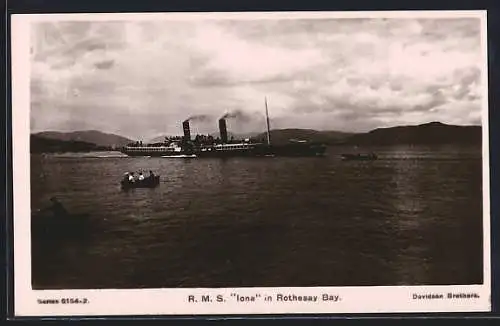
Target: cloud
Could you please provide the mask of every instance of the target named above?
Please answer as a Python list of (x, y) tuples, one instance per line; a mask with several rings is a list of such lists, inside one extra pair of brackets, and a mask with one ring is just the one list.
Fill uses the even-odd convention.
[[(38, 23), (33, 25), (31, 79), (32, 118), (34, 131), (45, 130), (96, 129), (146, 139), (161, 133), (181, 134), (180, 122), (193, 115), (219, 117), (226, 112), (238, 110), (261, 117), (264, 111), (264, 97), (268, 98), (272, 126), (361, 131), (382, 126), (417, 123), (439, 120), (446, 123), (475, 124), (480, 120), (482, 90), (481, 79), (482, 75), (479, 21), (474, 19), (331, 19), (235, 20), (78, 22)], [(193, 122), (193, 128), (208, 132), (217, 129), (215, 118), (211, 126), (211, 120)], [(264, 128), (261, 121), (254, 124), (230, 123), (238, 128)]]
[(94, 63), (94, 66), (98, 69), (102, 69), (104, 70), (112, 68), (112, 67), (114, 64), (114, 60), (105, 60), (107, 61), (103, 61)]
[(268, 46), (239, 38), (235, 35), (216, 26), (212, 26), (208, 25), (198, 31), (192, 41), (192, 50), (202, 53), (210, 58), (206, 64), (204, 72), (212, 74), (223, 74), (227, 80), (233, 80), (239, 82), (265, 81), (275, 79), (276, 77), (291, 76), (298, 72), (305, 71), (315, 66), (326, 62), (326, 58), (324, 58), (319, 50), (314, 48), (304, 49), (299, 48), (292, 51), (284, 48)]

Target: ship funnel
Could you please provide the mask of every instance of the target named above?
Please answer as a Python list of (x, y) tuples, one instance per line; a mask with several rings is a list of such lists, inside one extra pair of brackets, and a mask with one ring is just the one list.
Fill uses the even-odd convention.
[(228, 137), (226, 121), (224, 118), (220, 118), (222, 119), (219, 119), (219, 128), (221, 141), (224, 143), (227, 143), (228, 141)]
[(185, 141), (189, 141), (191, 140), (190, 127), (189, 120), (185, 120), (182, 125), (183, 125), (184, 139)]

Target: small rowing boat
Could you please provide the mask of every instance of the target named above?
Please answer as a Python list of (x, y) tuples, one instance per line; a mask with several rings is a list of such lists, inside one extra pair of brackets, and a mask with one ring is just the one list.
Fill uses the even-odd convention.
[(124, 180), (121, 181), (121, 188), (127, 190), (127, 189), (140, 188), (153, 188), (157, 187), (160, 183), (160, 178), (159, 174), (154, 176), (146, 177), (145, 179), (141, 180), (136, 180), (132, 181)]

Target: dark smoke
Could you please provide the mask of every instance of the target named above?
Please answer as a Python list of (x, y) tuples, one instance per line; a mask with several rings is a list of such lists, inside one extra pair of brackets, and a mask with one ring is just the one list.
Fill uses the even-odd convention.
[(240, 109), (235, 109), (227, 112), (219, 118), (227, 121), (229, 130), (233, 129), (239, 133), (260, 133), (266, 130), (265, 125), (265, 115), (260, 112), (256, 111), (244, 111)]
[(194, 121), (205, 122), (209, 120), (210, 120), (211, 117), (207, 115), (193, 115), (186, 119), (184, 122), (187, 121)]
[(221, 118), (222, 119), (236, 119), (246, 121), (252, 120), (253, 118), (251, 115), (240, 110), (234, 110), (224, 114)]

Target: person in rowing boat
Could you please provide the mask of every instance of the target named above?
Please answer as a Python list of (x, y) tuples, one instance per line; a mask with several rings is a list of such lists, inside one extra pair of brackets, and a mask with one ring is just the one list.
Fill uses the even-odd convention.
[(154, 179), (155, 176), (153, 172), (150, 170), (149, 173), (149, 177), (150, 179)]
[(135, 182), (134, 173), (132, 172), (130, 172), (128, 178), (129, 183), (133, 183)]
[(126, 172), (125, 174), (124, 172), (123, 182), (130, 182), (130, 176), (131, 178), (130, 172)]
[(143, 174), (141, 171), (139, 174), (138, 180), (140, 181), (144, 181), (144, 179), (145, 179)]

